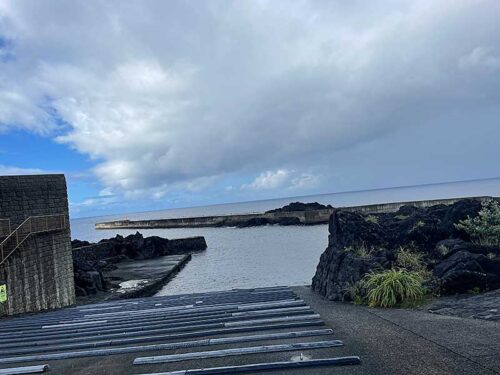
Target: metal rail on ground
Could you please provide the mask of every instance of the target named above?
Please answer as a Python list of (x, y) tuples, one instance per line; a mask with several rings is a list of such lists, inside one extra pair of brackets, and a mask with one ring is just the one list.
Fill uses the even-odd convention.
[[(322, 366), (355, 365), (361, 363), (358, 357), (339, 357), (330, 355), (344, 344), (335, 337), (333, 332), (315, 312), (288, 287), (273, 287), (241, 290), (113, 301), (0, 321), (0, 370), (6, 366), (22, 366), (31, 363), (49, 363), (53, 372), (66, 374), (70, 367), (73, 372), (75, 362), (94, 367), (104, 357), (120, 355), (128, 361), (119, 366), (130, 366), (129, 373), (134, 363), (148, 363), (153, 369), (156, 365), (167, 374), (178, 375), (257, 372), (279, 370), (296, 367), (305, 369)], [(180, 369), (183, 364), (188, 368), (195, 362), (204, 369)], [(298, 362), (288, 361), (290, 357), (295, 358), (304, 352), (304, 359)], [(214, 367), (218, 358), (222, 359), (226, 367)], [(96, 358), (90, 361), (73, 361), (79, 358)]]

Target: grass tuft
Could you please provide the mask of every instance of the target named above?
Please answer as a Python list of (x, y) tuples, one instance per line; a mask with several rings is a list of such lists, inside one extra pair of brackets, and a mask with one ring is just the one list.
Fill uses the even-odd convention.
[(367, 292), (367, 297), (368, 305), (372, 307), (393, 307), (399, 304), (410, 305), (413, 303), (417, 303), (423, 299), (425, 293), (425, 289), (422, 284), (423, 280), (422, 276), (417, 272), (402, 270), (391, 269), (378, 273), (371, 273), (366, 275), (363, 281), (363, 286)]

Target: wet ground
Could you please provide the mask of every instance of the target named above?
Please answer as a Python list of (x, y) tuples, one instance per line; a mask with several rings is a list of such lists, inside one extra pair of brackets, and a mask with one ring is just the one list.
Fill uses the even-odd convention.
[(41, 365), (47, 364), (53, 374), (170, 374), (261, 373), (265, 370), (275, 374), (500, 374), (500, 322), (433, 314), (423, 311), (399, 309), (377, 309), (325, 300), (305, 287), (278, 287), (114, 301), (6, 320), (0, 323), (0, 368)]

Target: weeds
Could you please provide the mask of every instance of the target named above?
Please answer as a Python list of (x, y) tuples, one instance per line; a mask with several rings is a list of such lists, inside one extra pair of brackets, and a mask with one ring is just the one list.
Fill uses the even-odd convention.
[(426, 225), (425, 224), (423, 221), (420, 220), (416, 222), (410, 230), (410, 232), (412, 232)]
[(368, 215), (370, 216), (367, 216), (365, 220), (368, 222), (372, 223), (373, 224), (379, 224), (379, 219), (378, 217), (373, 215)]
[(410, 271), (421, 272), (427, 269), (423, 260), (423, 255), (422, 253), (412, 249), (400, 247), (398, 251), (396, 256), (396, 260), (395, 264), (400, 268)]
[(366, 290), (366, 296), (369, 307), (393, 307), (399, 304), (403, 304), (407, 306), (417, 303), (423, 299), (425, 293), (425, 289), (422, 284), (423, 280), (422, 276), (417, 272), (402, 270), (391, 269), (378, 273), (371, 273), (365, 276), (362, 282), (363, 286)]
[(364, 259), (367, 259), (371, 257), (373, 249), (367, 247), (365, 243), (362, 243), (356, 246), (351, 246), (347, 247), (343, 250), (354, 253), (357, 256)]
[(500, 246), (500, 205), (498, 201), (490, 199), (482, 202), (482, 207), (477, 216), (473, 218), (468, 217), (467, 219), (461, 221), (454, 226), (458, 229), (465, 231), (471, 238), (474, 242), (483, 245), (489, 245)]
[(443, 257), (447, 255), (450, 251), (450, 250), (446, 245), (442, 244), (437, 247), (437, 250)]

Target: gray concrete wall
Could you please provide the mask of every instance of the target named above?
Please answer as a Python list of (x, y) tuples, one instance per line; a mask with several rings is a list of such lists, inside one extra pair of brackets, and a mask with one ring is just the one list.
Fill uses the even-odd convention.
[[(340, 207), (345, 210), (360, 212), (367, 214), (388, 213), (395, 212), (399, 210), (399, 208), (405, 205), (416, 206), (414, 207), (425, 208), (430, 207), (436, 205), (449, 205), (466, 198), (452, 198), (448, 199), (443, 199), (429, 200), (415, 201), (397, 202), (377, 204), (359, 206), (345, 207)], [(487, 199), (491, 199), (493, 197), (471, 197), (467, 199), (473, 199), (482, 201)]]
[(229, 215), (181, 218), (168, 219), (150, 220), (128, 221), (128, 220), (99, 223), (95, 225), (96, 229), (123, 228), (172, 228), (201, 227), (236, 226), (240, 223), (247, 220), (264, 218), (271, 220), (277, 220), (285, 218), (298, 218), (301, 224), (308, 225), (323, 223), (327, 223), (332, 212), (331, 208), (326, 210), (284, 212), (253, 214)]
[[(300, 211), (246, 214), (180, 218), (151, 220), (128, 221), (128, 220), (97, 223), (94, 227), (98, 229), (135, 228), (133, 229), (170, 228), (235, 226), (244, 221), (252, 219), (259, 219), (263, 218), (273, 220), (277, 220), (285, 218), (297, 218), (304, 225), (327, 224), (333, 209), (324, 209), (322, 210)], [(387, 203), (347, 207), (338, 207), (346, 210), (360, 212), (367, 214), (374, 214), (396, 212), (402, 205), (410, 205), (422, 208), (429, 207), (434, 205), (443, 204), (447, 205), (452, 204), (464, 198), (452, 198), (450, 199), (443, 199)], [(477, 200), (491, 199), (491, 197), (472, 197), (471, 199), (479, 199)]]
[[(4, 303), (0, 303), (0, 313), (9, 315), (63, 307), (75, 304), (73, 265), (72, 258), (70, 229), (65, 229), (31, 235), (20, 246), (0, 267), (0, 283), (6, 283), (8, 300)], [(0, 176), (0, 219), (10, 219), (13, 230), (29, 216), (63, 214), (69, 223), (67, 191), (64, 175), (33, 175), (31, 176)]]

